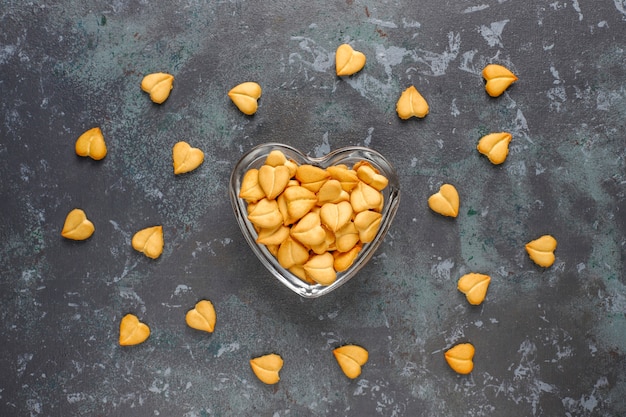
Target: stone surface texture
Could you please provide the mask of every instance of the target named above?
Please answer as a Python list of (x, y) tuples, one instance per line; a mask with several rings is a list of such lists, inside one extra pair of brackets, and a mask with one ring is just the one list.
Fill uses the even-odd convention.
[[(547, 416), (626, 416), (626, 3), (622, 0), (462, 0), (219, 1), (197, 0), (1, 0), (0, 5), (0, 240), (0, 416)], [(364, 145), (383, 153), (398, 170), (403, 195), (396, 219), (373, 259), (348, 284), (316, 300), (303, 299), (283, 286), (254, 258), (237, 226), (228, 197), (229, 176), (238, 159), (253, 145), (279, 141), (318, 157), (343, 146)], [(369, 360), (356, 380), (345, 378), (331, 352), (343, 344), (356, 344), (369, 350)], [(507, 161), (495, 167), (475, 149), (480, 136), (504, 130), (513, 134)], [(503, 64), (520, 78), (498, 99), (487, 96), (480, 71), (489, 63)], [(163, 224), (164, 253), (154, 261), (133, 250), (129, 242), (136, 230)], [(256, 81), (264, 88), (256, 115), (244, 116), (226, 96), (231, 88), (244, 81)], [(429, 103), (430, 113), (423, 119), (399, 120), (394, 108), (400, 93), (413, 84)], [(454, 184), (462, 200), (458, 218), (445, 218), (430, 211), (426, 200), (444, 183)], [(471, 306), (455, 286), (459, 277), (472, 271), (492, 276), (487, 296), (481, 306)], [(101, 162), (76, 156), (73, 145), (82, 132), (101, 126), (109, 153)], [(205, 151), (205, 162), (190, 174), (173, 175), (171, 149), (180, 140)], [(184, 314), (203, 298), (214, 302), (218, 322), (212, 335), (186, 327)], [(146, 343), (130, 347), (118, 346), (119, 321), (127, 313), (135, 314), (153, 331)], [(266, 386), (253, 376), (249, 359), (276, 352), (285, 360), (278, 385)], [(175, 75), (174, 88), (164, 104), (155, 105), (139, 87), (143, 76), (156, 71)], [(74, 208), (84, 209), (96, 233), (84, 242), (67, 241), (60, 234), (66, 214)], [(351, 77), (335, 76), (334, 51), (343, 42), (366, 54), (366, 67)], [(558, 239), (555, 264), (540, 269), (526, 255), (524, 244), (547, 233)], [(474, 369), (470, 375), (457, 375), (445, 364), (444, 351), (463, 341), (475, 345)]]

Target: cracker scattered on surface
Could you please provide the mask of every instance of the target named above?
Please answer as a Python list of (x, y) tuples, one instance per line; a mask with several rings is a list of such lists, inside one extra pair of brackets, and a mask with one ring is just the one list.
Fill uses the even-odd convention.
[(427, 102), (424, 98), (414, 86), (410, 86), (405, 90), (402, 93), (396, 104), (396, 109), (398, 116), (402, 119), (410, 119), (411, 117), (424, 118), (429, 112), (429, 106)]
[(239, 110), (246, 115), (251, 115), (255, 114), (258, 108), (258, 100), (261, 96), (262, 90), (259, 84), (255, 82), (245, 82), (236, 86), (229, 91), (228, 95)]
[(83, 210), (77, 208), (69, 212), (66, 218), (61, 234), (64, 238), (75, 240), (86, 240), (94, 233), (95, 229), (94, 225), (87, 217)]
[(485, 88), (486, 92), (492, 97), (497, 97), (503, 94), (506, 89), (513, 83), (518, 80), (518, 77), (505, 67), (497, 64), (489, 64), (483, 69), (482, 73), (483, 77), (486, 81)]
[(457, 217), (459, 210), (460, 199), (456, 188), (450, 184), (443, 184), (438, 192), (429, 197), (428, 202), (429, 207), (435, 212), (444, 216), (453, 217)]
[(473, 359), (475, 353), (475, 349), (473, 345), (469, 343), (462, 343), (455, 346), (445, 352), (444, 356), (449, 366), (456, 372), (460, 374), (468, 374), (472, 371), (474, 366)]
[(124, 346), (136, 345), (145, 341), (150, 336), (150, 328), (145, 324), (139, 321), (139, 320), (134, 314), (127, 314), (122, 319), (120, 323), (119, 338), (119, 345)]
[(347, 76), (352, 75), (360, 71), (365, 65), (366, 61), (366, 57), (362, 52), (354, 50), (350, 44), (342, 44), (337, 49), (335, 54), (336, 74), (339, 76)]
[(250, 364), (252, 370), (259, 380), (266, 384), (276, 384), (280, 379), (279, 373), (283, 366), (283, 360), (280, 355), (273, 353), (251, 359)]
[(186, 314), (186, 324), (190, 327), (199, 330), (211, 333), (214, 331), (216, 323), (216, 313), (214, 307), (210, 300), (202, 300), (197, 303), (193, 309), (189, 310)]
[(154, 103), (161, 104), (169, 97), (170, 93), (173, 88), (174, 76), (167, 73), (153, 73), (145, 76), (142, 80), (141, 85), (141, 89), (145, 92), (149, 94), (150, 98)]
[(191, 147), (187, 142), (181, 141), (174, 145), (172, 153), (173, 153), (173, 164), (174, 174), (178, 175), (179, 174), (187, 173), (196, 169), (204, 162), (204, 154), (202, 150)]
[(530, 258), (538, 265), (546, 268), (551, 266), (555, 260), (555, 256), (554, 252), (557, 247), (557, 241), (552, 235), (544, 235), (539, 238), (530, 242), (525, 245), (526, 250)]
[(491, 280), (490, 276), (476, 273), (469, 273), (464, 275), (458, 280), (457, 287), (459, 291), (465, 294), (467, 299), (470, 304), (475, 305), (481, 304), (484, 300)]
[(95, 127), (86, 131), (80, 135), (75, 144), (75, 151), (78, 156), (89, 157), (95, 160), (102, 160), (107, 154), (107, 149), (103, 134), (99, 127)]
[(495, 165), (501, 164), (506, 160), (509, 150), (509, 144), (512, 139), (512, 135), (507, 132), (497, 132), (482, 136), (477, 145), (477, 150), (482, 154), (488, 157), (490, 162)]
[(163, 234), (163, 229), (160, 225), (158, 226), (148, 227), (137, 232), (133, 237), (131, 243), (133, 248), (138, 251), (143, 253), (148, 257), (154, 259), (158, 258), (162, 253), (164, 245)]
[(343, 372), (348, 378), (353, 379), (357, 378), (362, 373), (362, 368), (366, 363), (368, 361), (369, 355), (367, 350), (360, 346), (354, 345), (344, 345), (333, 350), (333, 354), (336, 360)]

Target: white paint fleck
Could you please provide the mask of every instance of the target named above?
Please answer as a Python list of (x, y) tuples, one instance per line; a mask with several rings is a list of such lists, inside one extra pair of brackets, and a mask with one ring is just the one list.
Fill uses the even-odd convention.
[(191, 291), (191, 289), (189, 286), (182, 284), (180, 284), (175, 288), (174, 295), (177, 296), (181, 294), (181, 293), (185, 293)]
[(29, 166), (21, 162), (20, 167), (20, 178), (25, 182), (29, 182), (30, 179), (34, 172)]
[(240, 345), (237, 341), (232, 343), (223, 345), (219, 348), (217, 353), (214, 356), (219, 357), (225, 353), (229, 353), (238, 351), (240, 349)]
[(31, 353), (26, 353), (18, 355), (17, 360), (17, 373), (18, 377), (21, 377), (25, 371), (26, 368), (29, 362), (33, 359), (34, 355)]
[(504, 20), (491, 23), (489, 27), (483, 25), (479, 28), (479, 32), (487, 42), (490, 47), (498, 46), (503, 48), (502, 39), (502, 33), (505, 26), (509, 21), (508, 19)]
[(550, 106), (550, 110), (553, 110), (559, 113), (562, 109), (562, 104), (567, 101), (567, 95), (565, 87), (562, 84), (556, 87), (550, 88), (546, 94), (550, 101), (549, 108)]
[(390, 78), (392, 77), (392, 67), (401, 64), (404, 60), (404, 58), (408, 56), (413, 58), (414, 61), (418, 58), (415, 53), (406, 49), (395, 46), (390, 46), (389, 48), (385, 48), (384, 45), (378, 44), (380, 45), (376, 45), (376, 50), (375, 55), (378, 63), (384, 66), (386, 75)]
[(327, 313), (327, 317), (330, 319), (334, 319), (334, 318), (338, 317), (339, 313), (340, 312), (336, 310), (336, 311), (331, 312)]
[(73, 393), (67, 394), (66, 398), (68, 403), (73, 404), (77, 403), (86, 399), (86, 395), (84, 393), (80, 392), (78, 393)]
[(440, 279), (449, 280), (451, 275), (451, 269), (455, 266), (454, 262), (450, 257), (436, 264), (431, 267), (431, 274), (435, 276), (436, 278)]
[(407, 21), (406, 18), (403, 17), (402, 22), (402, 26), (405, 28), (419, 28), (421, 27), (421, 23), (416, 21)]
[(158, 394), (165, 393), (169, 390), (169, 384), (165, 382), (158, 378), (157, 378), (152, 381), (152, 383), (149, 388), (148, 386), (148, 391)]
[(427, 51), (421, 51), (422, 56), (417, 61), (423, 63), (430, 67), (432, 75), (437, 76), (445, 75), (445, 74), (450, 63), (456, 59), (459, 53), (461, 44), (461, 38), (459, 33), (449, 32), (448, 35), (448, 46), (444, 51), (439, 53)]
[(454, 117), (456, 117), (460, 115), (461, 114), (456, 104), (456, 98), (453, 98), (450, 108), (451, 115)]
[(462, 11), (463, 14), (471, 13), (479, 11), (484, 10), (490, 7), (489, 5), (485, 4), (480, 4), (482, 5), (471, 6), (467, 8)]
[(126, 287), (121, 287), (119, 290), (119, 294), (122, 299), (129, 300), (137, 302), (140, 306), (140, 311), (145, 314), (146, 309), (145, 304), (141, 297), (134, 291), (134, 289)]
[(295, 61), (299, 61), (309, 68), (319, 72), (324, 72), (334, 67), (334, 51), (330, 51), (318, 46), (314, 40), (300, 36), (290, 38), (293, 40), (298, 41), (298, 45), (301, 50), (312, 56), (312, 60), (306, 60), (300, 53), (292, 53), (289, 57), (289, 64), (295, 63)]
[(387, 28), (398, 28), (397, 24), (394, 23), (390, 21), (384, 21), (380, 19), (370, 18), (369, 20), (368, 18), (368, 23), (374, 24), (374, 25)]
[(479, 75), (483, 68), (477, 69), (473, 62), (475, 54), (479, 51), (475, 50), (471, 50), (464, 52), (461, 56), (459, 67), (462, 70), (472, 74)]
[(514, 177), (520, 178), (525, 177), (527, 173), (527, 169), (524, 161), (522, 160), (518, 160), (516, 161), (511, 161), (511, 162), (507, 167), (506, 171), (507, 169), (508, 174)]
[(535, 175), (537, 176), (544, 173), (546, 170), (546, 169), (541, 163), (537, 162), (536, 161), (535, 168)]
[(583, 16), (578, 0), (572, 0), (572, 5), (574, 9), (578, 14), (578, 18), (580, 22), (581, 21), (583, 20)]
[(315, 157), (322, 157), (330, 152), (330, 146), (328, 136), (329, 136), (328, 132), (325, 132), (322, 137), (322, 141), (319, 145), (315, 145), (313, 153)]
[(1, 47), (0, 48), (0, 65), (6, 64), (8, 60), (11, 56), (15, 54), (16, 49), (16, 45), (5, 45)]
[(36, 414), (41, 414), (43, 410), (43, 408), (42, 404), (38, 400), (30, 398), (31, 399), (26, 400), (27, 409), (29, 410), (31, 416), (35, 415)]
[(369, 381), (364, 379), (360, 379), (357, 383), (357, 388), (354, 390), (353, 395), (356, 396), (362, 396), (366, 394), (366, 389), (369, 388)]
[(559, 84), (560, 82), (560, 78), (558, 70), (553, 66), (550, 66), (550, 73), (551, 73), (555, 80), (552, 82), (555, 84)]
[(620, 95), (614, 91), (605, 91), (603, 90), (598, 92), (596, 99), (596, 106), (597, 110), (606, 111), (610, 111), (612, 106), (616, 101), (620, 99)]
[(370, 127), (369, 129), (368, 127), (368, 132), (366, 137), (364, 140), (364, 145), (367, 147), (369, 147), (371, 143), (372, 138), (372, 134), (374, 130), (374, 127)]

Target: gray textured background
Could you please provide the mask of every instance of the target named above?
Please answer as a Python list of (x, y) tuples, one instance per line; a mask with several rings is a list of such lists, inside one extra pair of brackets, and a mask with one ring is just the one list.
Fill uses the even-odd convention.
[[(626, 3), (622, 0), (308, 1), (96, 0), (32, 1), (2, 0), (0, 4), (0, 238), (0, 416), (473, 416), (626, 416), (626, 169)], [(253, 145), (272, 141), (288, 143), (315, 157), (349, 144), (373, 147), (393, 162), (399, 173), (403, 195), (396, 221), (372, 261), (350, 282), (322, 299), (303, 300), (276, 281), (250, 252), (238, 228), (227, 195), (228, 178), (235, 163)], [(346, 379), (332, 357), (332, 349), (347, 342), (367, 347), (371, 356), (358, 380)], [(514, 134), (507, 162), (496, 168), (474, 150), (479, 136), (504, 129)], [(431, 213), (425, 201), (444, 181), (455, 184), (461, 196), (461, 214), (453, 221)], [(485, 93), (480, 71), (489, 62), (504, 64), (521, 78), (502, 96), (494, 100)], [(432, 112), (423, 120), (400, 121), (394, 110), (400, 92), (413, 83), (428, 101)], [(155, 262), (132, 250), (130, 240), (136, 230), (156, 224), (164, 225), (165, 251)], [(225, 95), (234, 85), (251, 79), (264, 87), (259, 110), (252, 118), (242, 115)], [(492, 282), (484, 304), (472, 308), (455, 288), (458, 277), (469, 271), (491, 274)], [(171, 147), (182, 139), (205, 151), (205, 164), (187, 176), (172, 175)], [(367, 66), (354, 77), (338, 79), (334, 73), (334, 48), (346, 41), (367, 55)], [(212, 300), (219, 316), (216, 331), (208, 336), (185, 326), (184, 313), (203, 297)], [(247, 360), (272, 351), (285, 358), (280, 384), (265, 387), (251, 373)], [(78, 157), (73, 142), (85, 129), (101, 126), (110, 152), (100, 163)], [(152, 328), (152, 335), (144, 344), (126, 349), (117, 345), (119, 319), (131, 311)], [(523, 250), (526, 242), (548, 232), (559, 240), (555, 265), (545, 270), (534, 265)], [(174, 89), (164, 105), (154, 105), (138, 86), (145, 73), (166, 71), (175, 75)], [(86, 242), (66, 241), (59, 235), (66, 215), (75, 206), (84, 209), (97, 230)], [(457, 376), (442, 359), (444, 350), (466, 340), (476, 346), (475, 369), (470, 376)]]

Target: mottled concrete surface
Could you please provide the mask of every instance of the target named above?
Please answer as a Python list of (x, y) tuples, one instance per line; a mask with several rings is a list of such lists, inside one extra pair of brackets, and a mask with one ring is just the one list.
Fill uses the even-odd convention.
[[(626, 137), (626, 3), (622, 0), (303, 1), (105, 0), (1, 1), (0, 8), (0, 189), (2, 204), (0, 259), (0, 415), (5, 416), (620, 416), (626, 415)], [(271, 141), (288, 143), (315, 157), (346, 145), (368, 145), (388, 157), (398, 169), (403, 195), (395, 222), (372, 261), (348, 284), (318, 300), (303, 300), (275, 280), (251, 254), (237, 226), (227, 195), (228, 177), (239, 157), (254, 145)], [(474, 150), (479, 136), (504, 129), (514, 134), (507, 162), (496, 168)], [(332, 349), (347, 342), (367, 347), (371, 357), (357, 380), (346, 379), (332, 357)], [(431, 113), (423, 120), (400, 121), (394, 111), (399, 92), (413, 83), (430, 103)], [(165, 253), (153, 262), (130, 248), (133, 232), (156, 223), (164, 225)], [(480, 71), (489, 62), (504, 64), (521, 78), (502, 96), (494, 100), (485, 93)], [(195, 172), (175, 178), (171, 168), (171, 148), (179, 139), (205, 150), (205, 163)], [(458, 186), (462, 213), (452, 221), (430, 212), (425, 201), (445, 181)], [(225, 95), (232, 86), (252, 79), (264, 87), (257, 115), (243, 116)], [(457, 278), (469, 271), (491, 274), (492, 282), (485, 303), (473, 308), (456, 289)], [(73, 143), (84, 130), (100, 125), (110, 149), (100, 163), (75, 156)], [(219, 318), (214, 334), (203, 334), (185, 327), (184, 313), (203, 297), (213, 301)], [(144, 344), (124, 349), (117, 344), (119, 319), (131, 311), (152, 327), (152, 335)], [(286, 360), (278, 385), (265, 387), (250, 371), (249, 358), (269, 352), (277, 352)], [(366, 68), (351, 78), (334, 76), (334, 49), (345, 41), (367, 54)], [(66, 215), (75, 206), (84, 209), (97, 228), (95, 234), (85, 242), (66, 241), (59, 235)], [(138, 88), (144, 73), (168, 71), (177, 77), (170, 98), (159, 107)], [(539, 269), (526, 257), (524, 243), (548, 232), (559, 240), (555, 265)], [(442, 359), (445, 349), (465, 340), (476, 345), (475, 369), (468, 377), (455, 374)]]

